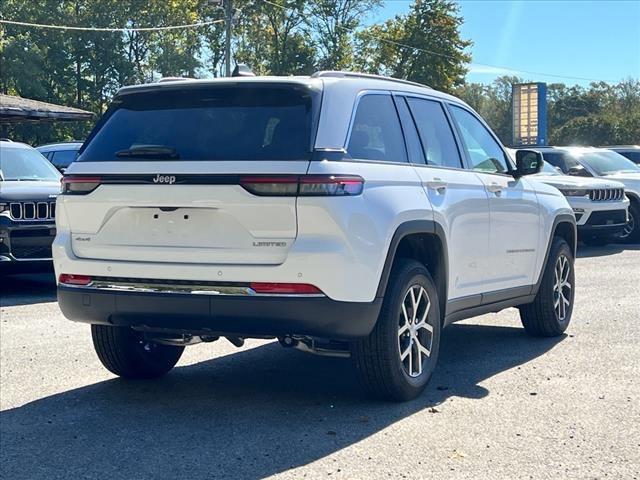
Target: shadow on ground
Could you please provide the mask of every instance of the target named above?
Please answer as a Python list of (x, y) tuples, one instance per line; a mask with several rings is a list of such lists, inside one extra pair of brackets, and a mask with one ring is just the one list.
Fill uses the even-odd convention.
[(316, 357), (270, 344), (190, 366), (179, 367), (159, 381), (134, 382), (115, 379), (50, 396), (0, 413), (1, 471), (9, 479), (96, 478), (213, 478), (258, 479), (315, 461), (362, 440), (398, 421), (453, 397), (481, 398), (490, 394), (480, 383), (492, 376), (525, 363), (547, 352), (563, 339), (532, 339), (519, 328), (458, 324), (448, 328), (444, 337), (439, 366), (429, 387), (421, 398), (403, 405), (369, 401), (359, 388), (350, 360)]
[(583, 258), (600, 257), (620, 253), (624, 251), (636, 251), (640, 250), (640, 245), (636, 244), (609, 244), (605, 246), (588, 246), (580, 243), (577, 250), (576, 258)]
[(9, 275), (5, 274), (0, 277), (0, 306), (6, 307), (9, 306), (26, 305), (56, 301), (56, 288), (55, 277), (52, 271), (47, 273), (29, 274)]

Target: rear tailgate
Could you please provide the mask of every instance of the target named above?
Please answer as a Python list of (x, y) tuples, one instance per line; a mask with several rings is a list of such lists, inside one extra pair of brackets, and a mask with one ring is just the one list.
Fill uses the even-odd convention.
[[(118, 97), (65, 177), (65, 192), (60, 199), (70, 226), (73, 253), (80, 258), (153, 262), (231, 264), (279, 264), (284, 262), (297, 234), (296, 202), (295, 193), (289, 194), (281, 180), (306, 174), (311, 154), (317, 93), (302, 85), (226, 84), (216, 87), (193, 87), (144, 91)], [(262, 196), (260, 191), (273, 187), (286, 189), (278, 196)], [(246, 187), (257, 182), (261, 187), (256, 191)]]

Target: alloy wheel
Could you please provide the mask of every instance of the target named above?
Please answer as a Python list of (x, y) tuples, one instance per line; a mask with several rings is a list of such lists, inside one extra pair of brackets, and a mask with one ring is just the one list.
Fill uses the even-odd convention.
[(553, 290), (554, 296), (554, 306), (555, 312), (559, 321), (564, 321), (567, 315), (567, 311), (570, 304), (571, 292), (572, 286), (569, 280), (571, 265), (568, 258), (564, 255), (560, 255), (556, 261), (554, 277), (554, 286)]
[(636, 227), (636, 224), (635, 219), (631, 212), (629, 212), (629, 219), (622, 232), (620, 233), (619, 238), (624, 239), (625, 239), (630, 236)]
[(409, 288), (402, 302), (398, 325), (398, 350), (401, 363), (406, 374), (414, 378), (420, 376), (423, 371), (423, 367), (430, 357), (433, 343), (433, 332), (434, 328), (429, 322), (429, 314), (431, 303), (425, 287), (416, 284)]

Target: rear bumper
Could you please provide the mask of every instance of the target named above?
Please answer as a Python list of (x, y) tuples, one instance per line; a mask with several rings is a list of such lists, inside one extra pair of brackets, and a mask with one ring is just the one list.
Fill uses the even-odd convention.
[(220, 334), (244, 336), (266, 336), (305, 335), (337, 339), (357, 338), (368, 335), (374, 327), (383, 299), (377, 299), (370, 303), (336, 301), (326, 297), (244, 296), (230, 296), (103, 291), (80, 287), (70, 287), (58, 285), (58, 303), (64, 315), (71, 320), (85, 323), (135, 327), (139, 329), (170, 331), (181, 333)]

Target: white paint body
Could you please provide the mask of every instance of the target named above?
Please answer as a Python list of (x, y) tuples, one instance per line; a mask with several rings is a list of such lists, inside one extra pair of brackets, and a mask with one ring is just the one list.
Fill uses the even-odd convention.
[[(371, 302), (375, 298), (392, 238), (400, 224), (414, 220), (434, 220), (442, 226), (446, 237), (448, 266), (448, 300), (499, 290), (535, 284), (541, 273), (554, 221), (558, 215), (573, 213), (565, 198), (556, 189), (525, 178), (481, 173), (471, 170), (420, 166), (404, 163), (323, 160), (307, 162), (213, 161), (163, 161), (73, 162), (66, 174), (224, 174), (351, 174), (365, 179), (363, 194), (353, 197), (256, 197), (237, 185), (104, 185), (85, 196), (62, 195), (58, 199), (57, 234), (53, 250), (56, 272), (109, 277), (227, 282), (300, 282), (315, 285), (334, 301)], [(358, 95), (364, 91), (406, 92), (468, 107), (454, 97), (421, 87), (372, 79), (291, 79), (286, 81), (318, 83), (324, 91), (315, 144), (316, 149), (345, 149)], [(435, 178), (447, 183), (444, 192), (430, 187)], [(172, 212), (156, 212), (161, 207), (180, 207)], [(275, 247), (254, 246), (262, 242), (275, 242)], [(498, 183), (500, 193), (488, 187)], [(159, 216), (153, 219), (150, 210)]]

